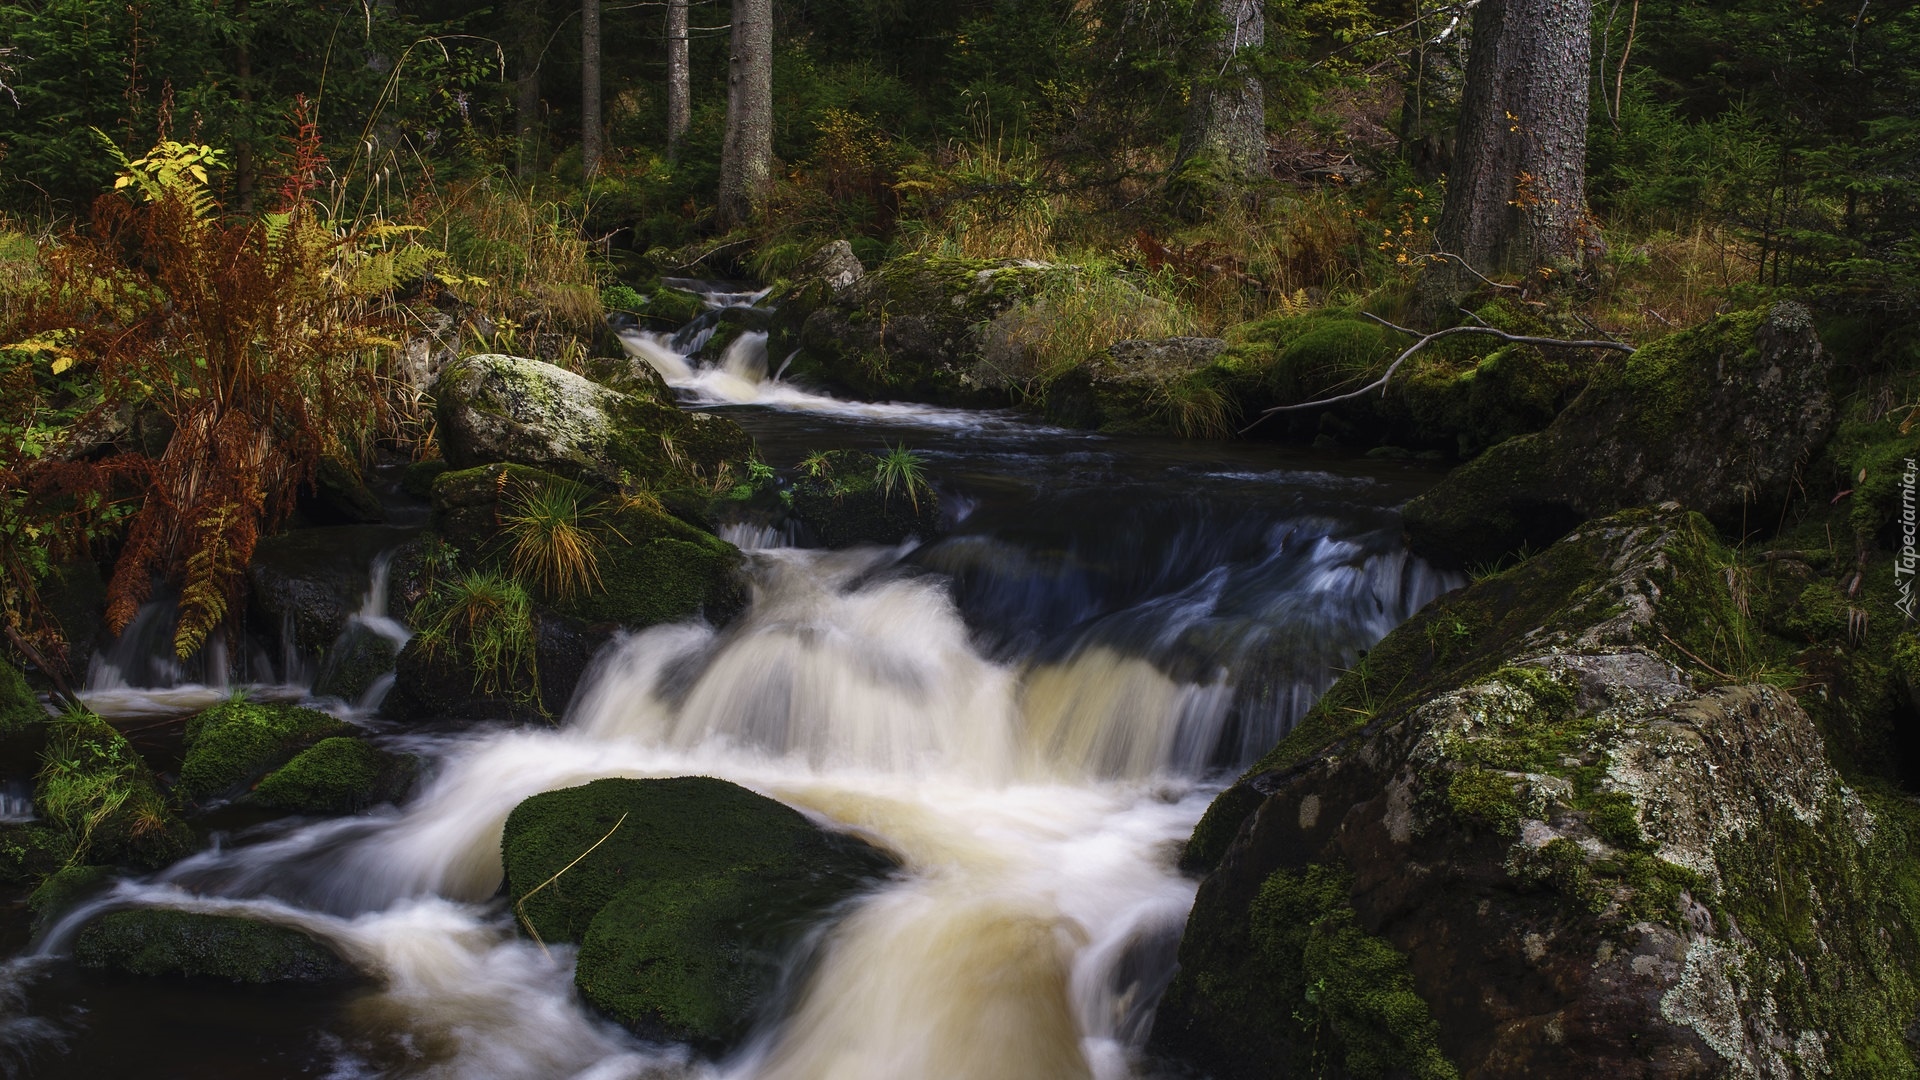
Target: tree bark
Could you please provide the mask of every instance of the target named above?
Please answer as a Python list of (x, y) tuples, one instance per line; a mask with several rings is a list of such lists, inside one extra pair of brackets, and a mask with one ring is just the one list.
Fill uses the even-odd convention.
[[(1589, 238), (1584, 190), (1591, 47), (1590, 0), (1482, 0), (1474, 13), (1466, 79), (1445, 206), (1435, 234), (1440, 247), (1485, 274), (1529, 273), (1538, 268), (1579, 261)], [(1462, 270), (1436, 266), (1436, 273), (1458, 275)]]
[(762, 203), (771, 183), (772, 155), (772, 78), (771, 74), (772, 0), (734, 0), (732, 9), (728, 107), (722, 154), (718, 201), (719, 222), (726, 228), (748, 222)]
[(541, 0), (519, 0), (509, 10), (515, 26), (516, 72), (514, 95), (516, 134), (515, 176), (523, 182), (532, 179), (538, 167), (538, 139), (541, 98), (540, 68), (544, 46), (543, 34), (544, 22)]
[(1263, 0), (1212, 0), (1220, 29), (1201, 57), (1206, 69), (1198, 73), (1177, 157), (1176, 173), (1195, 165), (1204, 167), (1212, 181), (1229, 183), (1268, 176), (1263, 86), (1247, 60), (1265, 45), (1265, 17)]
[(676, 163), (691, 123), (690, 68), (688, 33), (688, 0), (668, 0), (666, 36), (667, 46), (667, 159)]
[(590, 177), (599, 171), (602, 155), (601, 100), (601, 19), (600, 0), (582, 0), (582, 165), (584, 174)]

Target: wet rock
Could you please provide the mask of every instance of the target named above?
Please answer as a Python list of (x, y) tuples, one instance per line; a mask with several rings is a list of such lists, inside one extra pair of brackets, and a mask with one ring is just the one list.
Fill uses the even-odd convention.
[(97, 563), (91, 559), (82, 559), (54, 567), (40, 586), (41, 601), (61, 631), (66, 647), (64, 666), (70, 676), (69, 682), (76, 685), (82, 682), (97, 648), (108, 639), (104, 626), (106, 582)]
[(433, 647), (416, 635), (396, 658), (395, 683), (380, 706), (382, 717), (414, 724), (445, 719), (546, 724), (563, 715), (596, 652), (615, 632), (611, 625), (593, 626), (537, 609), (528, 630), (532, 645), (533, 673), (514, 672), (492, 677), (476, 669), (469, 652), (459, 644)]
[(279, 703), (258, 703), (241, 700), (217, 705), (189, 719), (185, 731), (185, 758), (173, 793), (183, 803), (196, 803), (240, 794), (258, 780), (319, 740), (356, 731), (353, 726), (317, 711)]
[(1902, 915), (1916, 874), (1903, 801), (1846, 785), (1828, 762), (1821, 734), (1794, 698), (1770, 685), (1723, 680), (1693, 658), (1738, 671), (1740, 615), (1723, 573), (1729, 557), (1697, 514), (1629, 511), (1586, 524), (1533, 560), (1437, 601), (1372, 650), (1271, 753), (1215, 801), (1191, 840), (1184, 865), (1205, 874), (1152, 1036), (1156, 1047), (1226, 1079), (1342, 1067), (1348, 1075), (1685, 1077), (1830, 1075), (1908, 1059), (1900, 1034), (1920, 1003), (1920, 939)]
[(306, 815), (337, 815), (357, 813), (375, 805), (397, 800), (409, 790), (419, 770), (415, 757), (387, 752), (356, 738), (336, 736), (317, 742), (265, 777), (250, 794), (251, 801), (268, 807)]
[(357, 702), (379, 678), (393, 670), (401, 646), (395, 640), (376, 632), (363, 623), (352, 623), (325, 653), (320, 673), (311, 689), (314, 697), (335, 697), (350, 703)]
[(137, 909), (109, 913), (83, 930), (76, 941), (73, 955), (83, 967), (149, 977), (178, 977), (218, 979), (247, 984), (338, 982), (356, 977), (356, 971), (325, 944), (297, 929), (240, 917), (161, 909)]
[(378, 498), (368, 487), (356, 468), (337, 458), (323, 458), (316, 470), (312, 490), (303, 493), (300, 509), (303, 517), (312, 525), (336, 525), (377, 524), (385, 521), (385, 512)]
[(39, 758), (46, 741), (48, 713), (31, 688), (20, 670), (0, 659), (0, 777), (30, 776), (38, 770)]
[(752, 451), (751, 439), (734, 422), (712, 414), (683, 412), (668, 398), (622, 393), (550, 364), (497, 353), (469, 357), (447, 368), (435, 384), (441, 437), (448, 462), (458, 470), (500, 461), (530, 466), (579, 480), (606, 485), (637, 481), (665, 487), (708, 480), (741, 470)]
[(1169, 415), (1172, 388), (1213, 362), (1226, 346), (1221, 338), (1175, 337), (1162, 339), (1121, 341), (1053, 383), (1047, 390), (1047, 412), (1053, 419), (1076, 426), (1114, 431), (1165, 432), (1173, 429), (1177, 418)]
[(247, 571), (249, 605), (257, 625), (279, 645), (307, 658), (324, 653), (334, 645), (361, 604), (369, 584), (369, 569), (376, 555), (402, 543), (410, 534), (407, 530), (381, 526), (344, 526), (298, 529), (259, 541)]
[(789, 374), (872, 399), (915, 400), (969, 406), (1005, 405), (1010, 399), (1009, 387), (997, 366), (983, 362), (982, 348), (992, 335), (988, 325), (1063, 276), (1078, 273), (1074, 268), (1014, 260), (980, 261), (904, 255), (836, 290), (822, 279), (803, 280), (773, 300), (776, 315), (770, 329), (769, 356), (795, 355)]
[(194, 845), (193, 833), (177, 816), (161, 791), (150, 768), (121, 733), (96, 715), (67, 712), (48, 721), (48, 738), (34, 792), (34, 805), (47, 826), (59, 832), (69, 853), (101, 864), (122, 864), (155, 870), (185, 855)]
[[(546, 942), (579, 941), (576, 981), (586, 1001), (644, 1037), (688, 1042), (718, 1052), (737, 1043), (775, 988), (782, 964), (810, 931), (896, 865), (889, 856), (851, 837), (823, 830), (789, 807), (718, 779), (691, 777), (659, 780), (607, 779), (530, 798), (514, 809), (504, 830), (503, 855), (509, 893), (527, 925)], [(570, 864), (558, 882), (541, 887)]]
[(815, 455), (803, 462), (792, 488), (791, 513), (825, 546), (835, 548), (858, 544), (897, 544), (914, 535), (929, 540), (942, 532), (938, 497), (928, 483), (909, 488), (910, 480), (898, 478), (890, 489), (881, 477), (882, 457), (862, 451), (842, 450)]
[(1505, 441), (1453, 473), (1404, 509), (1408, 535), (1417, 552), (1452, 565), (1494, 560), (1526, 544), (1543, 545), (1577, 523), (1626, 507), (1674, 501), (1735, 532), (1776, 516), (1797, 468), (1819, 449), (1833, 426), (1834, 410), (1826, 380), (1831, 365), (1814, 331), (1809, 311), (1788, 301), (1770, 309), (1729, 315), (1656, 341), (1602, 374), (1542, 432)]
[(402, 474), (401, 487), (406, 494), (418, 499), (425, 500), (430, 498), (434, 480), (451, 467), (443, 458), (432, 458), (413, 462), (408, 465)]
[(32, 931), (37, 934), (48, 928), (66, 912), (105, 889), (115, 876), (112, 867), (94, 865), (65, 866), (48, 874), (27, 898), (27, 905), (32, 914)]

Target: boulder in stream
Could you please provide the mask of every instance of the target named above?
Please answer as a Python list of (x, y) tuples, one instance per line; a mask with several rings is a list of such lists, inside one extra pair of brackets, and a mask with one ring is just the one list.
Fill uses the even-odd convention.
[[(498, 354), (467, 356), (444, 369), (434, 387), (446, 460), (458, 470), (500, 461), (521, 464), (600, 485), (640, 482), (666, 487), (711, 481), (743, 468), (752, 451), (752, 441), (735, 422), (713, 414), (683, 412), (666, 394), (623, 393), (546, 362)], [(637, 391), (642, 384), (630, 381), (628, 389)]]
[(1047, 414), (1059, 422), (1116, 432), (1164, 432), (1180, 428), (1178, 386), (1215, 360), (1227, 344), (1220, 338), (1174, 337), (1160, 339), (1119, 341), (1052, 383), (1047, 390)]
[(1913, 1058), (1904, 1035), (1920, 1006), (1920, 939), (1910, 912), (1920, 886), (1914, 847), (1920, 816), (1899, 796), (1847, 784), (1830, 764), (1817, 725), (1786, 690), (1717, 674), (1742, 671), (1744, 622), (1724, 571), (1733, 562), (1699, 515), (1633, 509), (1587, 524), (1520, 566), (1440, 599), (1388, 636), (1326, 694), (1294, 732), (1214, 802), (1192, 838), (1184, 864), (1204, 875), (1180, 950), (1180, 970), (1158, 1009), (1153, 1045), (1224, 1080), (1315, 1073), (1507, 1080), (1548, 1075), (1667, 1078), (1907, 1075)]
[(262, 703), (236, 699), (210, 708), (188, 720), (185, 731), (185, 757), (173, 792), (182, 803), (192, 804), (243, 793), (256, 781), (321, 740), (354, 732), (353, 726), (321, 712), (282, 703)]
[(942, 532), (938, 495), (922, 476), (917, 480), (895, 476), (890, 488), (883, 475), (883, 457), (858, 450), (836, 450), (812, 455), (801, 464), (791, 491), (791, 512), (825, 547), (836, 548), (857, 544), (897, 544), (914, 535), (928, 540)]
[(336, 736), (323, 739), (262, 779), (251, 794), (250, 801), (273, 808), (306, 815), (338, 815), (355, 813), (401, 798), (411, 786), (418, 772), (418, 760), (412, 756), (387, 752), (357, 738)]
[(524, 926), (547, 942), (580, 942), (575, 979), (586, 1001), (644, 1037), (687, 1042), (714, 1052), (734, 1046), (769, 1002), (784, 966), (812, 930), (897, 865), (888, 855), (847, 834), (827, 831), (783, 804), (716, 778), (690, 777), (670, 779), (606, 779), (529, 798), (511, 813), (502, 839), (507, 888)]
[(154, 908), (113, 911), (85, 927), (75, 942), (74, 955), (81, 966), (141, 976), (221, 979), (246, 984), (334, 982), (356, 978), (356, 971), (327, 946), (299, 929), (242, 917)]
[(34, 806), (46, 825), (31, 825), (24, 828), (53, 830), (72, 857), (83, 857), (102, 864), (123, 864), (154, 870), (183, 856), (193, 847), (193, 833), (176, 815), (159, 788), (152, 771), (124, 735), (98, 716), (70, 711), (48, 721), (48, 737), (34, 791)]
[(1727, 315), (1644, 346), (1619, 365), (1606, 367), (1545, 430), (1506, 440), (1457, 470), (1406, 506), (1403, 519), (1415, 551), (1450, 566), (1492, 561), (1524, 546), (1549, 543), (1575, 524), (1622, 508), (1671, 501), (1704, 514), (1721, 527), (1740, 535), (1773, 523), (1799, 467), (1819, 450), (1833, 427), (1835, 412), (1827, 382), (1831, 363), (1814, 331), (1812, 314), (1799, 303), (1783, 302), (1770, 308)]

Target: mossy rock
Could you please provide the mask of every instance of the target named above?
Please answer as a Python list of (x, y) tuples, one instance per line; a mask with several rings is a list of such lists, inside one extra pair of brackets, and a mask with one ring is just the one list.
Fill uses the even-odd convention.
[(304, 493), (301, 502), (302, 515), (313, 525), (375, 524), (385, 520), (385, 511), (379, 500), (368, 487), (355, 466), (336, 457), (330, 456), (322, 459), (315, 471), (312, 488)]
[(105, 889), (115, 876), (112, 867), (96, 865), (68, 866), (46, 875), (26, 900), (32, 914), (33, 932), (37, 934), (49, 927), (69, 910)]
[(324, 654), (321, 671), (314, 683), (311, 694), (316, 697), (335, 697), (350, 703), (358, 701), (382, 676), (392, 671), (400, 648), (393, 639), (378, 633), (362, 624), (353, 624)]
[(878, 455), (856, 450), (838, 450), (819, 455), (803, 466), (792, 487), (791, 509), (794, 516), (825, 546), (835, 548), (858, 544), (897, 544), (913, 535), (928, 540), (941, 532), (938, 496), (928, 487), (911, 496), (903, 490), (886, 492), (876, 476), (882, 460)]
[(0, 777), (30, 775), (37, 770), (39, 756), (46, 740), (48, 714), (19, 669), (0, 659)]
[(195, 844), (192, 831), (177, 817), (149, 767), (121, 733), (96, 715), (69, 712), (49, 721), (49, 734), (34, 792), (35, 806), (48, 825), (63, 832), (69, 850), (101, 864), (125, 864), (155, 870), (187, 854)]
[(1406, 505), (1403, 519), (1416, 552), (1454, 566), (1495, 560), (1527, 545), (1537, 549), (1578, 523), (1627, 507), (1672, 502), (1703, 513), (1724, 529), (1740, 531), (1777, 518), (1799, 468), (1825, 444), (1835, 413), (1826, 378), (1831, 365), (1804, 306), (1784, 302), (1770, 309), (1723, 316), (1644, 346), (1624, 362), (1608, 365), (1544, 431), (1503, 441)]
[(241, 793), (266, 774), (290, 760), (303, 749), (330, 737), (354, 732), (353, 726), (319, 711), (284, 704), (231, 701), (204, 711), (189, 720), (184, 733), (186, 754), (174, 792), (182, 803), (191, 804)]
[(330, 948), (298, 929), (240, 917), (161, 909), (142, 909), (111, 912), (86, 927), (75, 942), (74, 956), (82, 967), (148, 977), (179, 977), (223, 980), (243, 984), (310, 983), (346, 981), (356, 977), (356, 971)]
[(63, 867), (73, 854), (73, 840), (59, 828), (41, 822), (0, 823), (0, 883), (12, 885), (34, 884)]
[[(1191, 839), (1183, 865), (1204, 876), (1181, 944), (1180, 970), (1158, 1008), (1154, 1045), (1227, 1080), (1337, 1068), (1345, 1075), (1638, 1075), (1647, 1060), (1682, 1063), (1681, 1075), (1811, 1075), (1814, 1061), (1836, 1076), (1917, 1076), (1903, 1033), (1920, 1007), (1920, 936), (1905, 914), (1920, 893), (1920, 812), (1904, 799), (1843, 781), (1809, 710), (1767, 681), (1773, 649), (1729, 587), (1741, 566), (1698, 514), (1630, 510), (1582, 525), (1539, 555), (1440, 599), (1394, 631), (1327, 692), (1297, 728), (1211, 806)], [(1473, 971), (1473, 993), (1458, 992), (1460, 971)]]
[(430, 458), (410, 463), (402, 473), (401, 487), (406, 494), (424, 500), (431, 497), (433, 484), (440, 474), (448, 470), (451, 466), (442, 458)]
[(753, 452), (752, 441), (738, 425), (722, 416), (682, 411), (667, 395), (624, 393), (542, 361), (488, 353), (463, 359), (443, 370), (434, 387), (446, 459), (458, 470), (495, 462), (515, 462), (607, 487), (631, 480), (666, 487), (702, 482), (729, 471), (742, 471)]
[(717, 1052), (737, 1043), (773, 991), (784, 961), (812, 927), (896, 865), (890, 857), (851, 837), (827, 831), (778, 802), (717, 779), (693, 777), (658, 780), (608, 779), (527, 799), (510, 814), (502, 840), (508, 892), (526, 924), (547, 942), (580, 941), (575, 979), (588, 1002), (645, 1037), (686, 1041)]
[(360, 739), (337, 736), (316, 743), (267, 776), (255, 788), (250, 797), (253, 802), (273, 808), (306, 815), (336, 815), (357, 813), (370, 807), (395, 800), (405, 794), (419, 772), (416, 758), (380, 750)]

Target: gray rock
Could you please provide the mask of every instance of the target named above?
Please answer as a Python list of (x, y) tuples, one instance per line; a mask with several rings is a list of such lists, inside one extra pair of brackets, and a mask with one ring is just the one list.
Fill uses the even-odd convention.
[(843, 239), (824, 245), (798, 267), (795, 273), (796, 280), (824, 283), (832, 295), (839, 296), (867, 273), (863, 265), (855, 254), (850, 243)]

